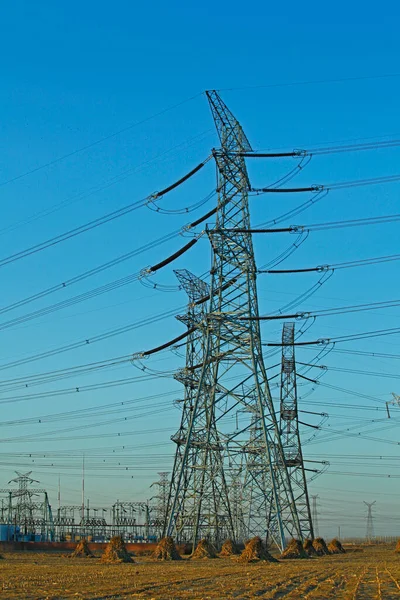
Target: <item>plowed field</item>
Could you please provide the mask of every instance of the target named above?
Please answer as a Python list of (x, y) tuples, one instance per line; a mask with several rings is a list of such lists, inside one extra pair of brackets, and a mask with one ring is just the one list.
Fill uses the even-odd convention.
[(393, 546), (365, 546), (362, 551), (305, 560), (286, 560), (279, 563), (240, 564), (231, 559), (200, 560), (160, 563), (146, 557), (137, 557), (134, 564), (102, 565), (98, 559), (69, 559), (59, 555), (30, 553), (5, 555), (0, 564), (0, 597), (6, 599), (48, 599), (77, 598), (104, 599), (149, 598), (170, 600), (181, 599), (207, 599), (213, 600), (261, 598), (270, 600), (279, 599), (325, 600), (330, 599), (377, 599), (388, 600), (400, 598), (400, 555), (395, 555)]

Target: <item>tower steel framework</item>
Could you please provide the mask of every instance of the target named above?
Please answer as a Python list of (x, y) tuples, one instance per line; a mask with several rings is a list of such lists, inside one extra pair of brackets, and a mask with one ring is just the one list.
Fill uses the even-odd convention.
[[(232, 509), (231, 483), (241, 479), (245, 492), (246, 480), (252, 472), (253, 492), (262, 502), (264, 512), (262, 522), (255, 520), (253, 534), (270, 536), (281, 549), (285, 547), (285, 534), (302, 538), (302, 533), (280, 436), (279, 425), (270, 391), (262, 354), (256, 282), (256, 267), (251, 236), (248, 197), (250, 183), (243, 154), (253, 150), (239, 123), (214, 90), (207, 95), (222, 147), (213, 151), (218, 173), (218, 201), (215, 227), (206, 230), (213, 249), (209, 297), (203, 317), (191, 322), (195, 337), (199, 339), (200, 361), (185, 368), (191, 377), (190, 408), (185, 417), (185, 425), (181, 428), (172, 478), (166, 533), (176, 536), (186, 518), (187, 540), (195, 544), (202, 537), (208, 537), (218, 544), (227, 536), (234, 538), (238, 529)], [(247, 502), (247, 514), (242, 517), (252, 529), (251, 507)], [(240, 425), (235, 427), (235, 414), (241, 410)], [(184, 380), (186, 391), (189, 384)]]
[(319, 497), (318, 495), (313, 495), (311, 496), (312, 500), (312, 516), (313, 530), (315, 537), (319, 537), (319, 529), (318, 516), (317, 501)]
[(150, 500), (156, 500), (156, 503), (154, 507), (154, 516), (152, 516), (151, 523), (152, 527), (155, 531), (157, 536), (161, 537), (165, 528), (166, 520), (167, 502), (169, 490), (169, 483), (168, 472), (159, 472), (158, 475), (160, 476), (159, 480), (151, 484), (150, 488), (157, 485), (158, 493)]
[[(296, 368), (294, 342), (295, 324), (290, 322), (283, 325), (282, 336), (281, 392), (280, 403), (280, 432), (286, 467), (289, 475), (303, 538), (313, 539), (314, 535), (306, 475), (304, 465), (299, 428), (297, 395)], [(291, 518), (290, 513), (287, 518)]]
[[(184, 395), (181, 422), (178, 431), (170, 438), (176, 443), (176, 452), (167, 505), (167, 515), (171, 515), (171, 505), (176, 502), (176, 517), (174, 521), (174, 534), (178, 541), (190, 540), (196, 517), (196, 499), (201, 482), (204, 453), (204, 438), (207, 424), (203, 417), (192, 423), (192, 417), (199, 381), (199, 365), (203, 365), (204, 355), (204, 341), (198, 329), (206, 314), (206, 308), (210, 290), (207, 283), (186, 270), (176, 270), (175, 273), (182, 287), (188, 295), (188, 304), (187, 313), (176, 317), (187, 326), (189, 332), (186, 342), (186, 366), (175, 374), (175, 378), (184, 385)], [(202, 507), (204, 519), (212, 522), (213, 504), (207, 496)], [(187, 446), (188, 433), (190, 428), (191, 446)], [(165, 531), (169, 531), (169, 523), (166, 523)]]
[[(17, 477), (7, 482), (17, 484), (17, 488), (10, 488), (0, 489), (0, 494), (7, 494), (8, 498), (7, 517), (5, 519), (4, 510), (2, 510), (2, 519), (8, 526), (18, 526), (22, 535), (26, 536), (34, 536), (39, 533), (41, 540), (52, 541), (54, 538), (54, 524), (51, 506), (49, 502), (47, 491), (43, 489), (30, 487), (35, 484), (40, 482), (30, 477), (32, 471), (25, 473), (21, 473), (16, 470)], [(39, 496), (43, 496), (43, 500), (39, 501), (35, 500)]]
[(375, 536), (374, 531), (373, 519), (372, 508), (375, 503), (376, 505), (376, 501), (372, 502), (373, 503), (368, 503), (364, 501), (364, 503), (367, 507), (368, 510), (367, 515), (366, 540), (371, 541), (374, 537)]

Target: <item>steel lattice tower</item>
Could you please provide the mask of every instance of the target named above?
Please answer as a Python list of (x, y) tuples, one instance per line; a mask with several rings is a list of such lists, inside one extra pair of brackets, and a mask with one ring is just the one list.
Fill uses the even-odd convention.
[(373, 519), (372, 510), (372, 506), (377, 502), (368, 503), (364, 501), (364, 503), (367, 507), (368, 508), (367, 519), (366, 538), (369, 542), (370, 541), (375, 537), (374, 530)]
[[(46, 489), (32, 488), (31, 485), (40, 482), (30, 477), (32, 471), (25, 473), (21, 473), (16, 470), (17, 477), (7, 483), (17, 483), (17, 488), (0, 489), (0, 493), (5, 493), (9, 495), (8, 518), (8, 525), (19, 525), (23, 534), (34, 534), (39, 530), (43, 539), (54, 540), (54, 525), (52, 513)], [(39, 495), (44, 495), (43, 501), (36, 502), (33, 498)]]
[[(243, 512), (245, 519), (245, 528), (246, 534), (240, 541), (244, 541), (255, 534), (260, 535), (264, 535), (267, 542), (270, 535), (270, 519), (271, 521), (273, 499), (270, 493), (268, 493), (268, 479), (265, 467), (265, 445), (263, 437), (263, 433), (260, 420), (257, 415), (253, 414), (251, 420), (251, 426), (249, 432), (249, 438), (245, 448), (246, 452), (244, 470), (244, 479)], [(270, 445), (271, 452), (276, 456), (276, 448), (272, 441)]]
[[(296, 371), (294, 341), (295, 323), (284, 323), (282, 333), (281, 391), (280, 400), (280, 431), (286, 466), (289, 475), (303, 538), (314, 539), (314, 534), (309, 498), (300, 437), (298, 415)], [(287, 518), (291, 518), (290, 513)]]
[(318, 518), (317, 503), (317, 499), (320, 497), (317, 495), (313, 495), (311, 496), (312, 500), (312, 519), (313, 529), (315, 537), (319, 537), (319, 529)]
[[(205, 317), (210, 291), (208, 284), (188, 271), (179, 269), (175, 273), (182, 287), (188, 295), (188, 305), (187, 314), (176, 317), (187, 326), (189, 332), (186, 343), (186, 367), (176, 373), (175, 378), (183, 384), (185, 388), (181, 421), (179, 429), (171, 438), (176, 444), (175, 458), (167, 506), (167, 514), (171, 515), (173, 502), (176, 502), (176, 515), (173, 526), (177, 541), (186, 541), (191, 540), (192, 531), (197, 517), (197, 505), (196, 501), (201, 483), (203, 466), (205, 459), (205, 447), (204, 440), (207, 427), (205, 410), (197, 421), (192, 423), (193, 410), (199, 383), (199, 365), (203, 365), (204, 357), (204, 340), (198, 329)], [(212, 494), (205, 494), (199, 519), (202, 523), (201, 534), (205, 536), (218, 527), (216, 514), (217, 507)], [(191, 445), (186, 446), (190, 430)], [(185, 474), (180, 478), (183, 470)], [(166, 530), (170, 531), (170, 524)]]
[(152, 525), (155, 529), (158, 536), (162, 535), (165, 528), (166, 520), (167, 505), (169, 486), (168, 472), (159, 472), (160, 479), (156, 482), (152, 483), (150, 487), (157, 486), (158, 488), (158, 494), (152, 498), (157, 500), (157, 503), (155, 507), (155, 516), (152, 520)]
[[(193, 517), (189, 539), (193, 544), (206, 535), (218, 544), (223, 536), (236, 537), (229, 487), (233, 479), (240, 478), (244, 483), (249, 470), (256, 457), (257, 469), (263, 474), (254, 477), (253, 482), (268, 509), (268, 516), (263, 519), (262, 531), (254, 531), (254, 535), (269, 534), (280, 548), (285, 547), (285, 532), (294, 537), (301, 537), (301, 530), (279, 433), (279, 429), (262, 355), (256, 282), (256, 269), (250, 227), (248, 196), (250, 185), (243, 153), (253, 150), (240, 125), (215, 91), (207, 93), (222, 148), (213, 151), (218, 171), (218, 201), (215, 228), (207, 230), (212, 247), (212, 263), (209, 299), (205, 317), (193, 326), (201, 340), (202, 361), (191, 367), (193, 383), (192, 407), (184, 433), (179, 442), (180, 460), (175, 462), (167, 531), (169, 535), (175, 535), (187, 513), (186, 504), (190, 495)], [(239, 428), (233, 423), (235, 412), (243, 411), (243, 418)], [(196, 470), (196, 486), (188, 485)], [(252, 440), (250, 434), (255, 431), (257, 436)]]

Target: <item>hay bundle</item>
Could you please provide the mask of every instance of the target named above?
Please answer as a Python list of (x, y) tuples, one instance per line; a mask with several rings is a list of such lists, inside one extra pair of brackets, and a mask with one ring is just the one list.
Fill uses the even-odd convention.
[(319, 537), (313, 540), (313, 546), (318, 556), (329, 555), (330, 553), (325, 542), (323, 538)]
[(332, 554), (337, 554), (344, 553), (346, 552), (341, 543), (338, 539), (334, 538), (329, 544), (328, 547), (328, 551)]
[(303, 547), (308, 556), (315, 556), (318, 554), (313, 546), (312, 540), (308, 539), (307, 538), (304, 542)]
[(168, 536), (162, 539), (161, 539), (156, 548), (153, 554), (153, 557), (159, 560), (181, 560), (181, 557), (177, 550), (174, 542), (172, 538)]
[(94, 558), (94, 554), (92, 553), (90, 549), (86, 538), (84, 538), (79, 541), (74, 551), (71, 555), (68, 555), (72, 558)]
[(298, 559), (309, 558), (308, 554), (306, 553), (300, 540), (296, 539), (292, 539), (289, 543), (285, 550), (284, 550), (280, 556), (280, 558), (285, 559)]
[(400, 553), (400, 539), (398, 539), (395, 550), (396, 553)]
[(219, 554), (220, 557), (229, 557), (231, 556), (240, 554), (239, 550), (236, 544), (231, 539), (227, 539), (223, 544), (221, 550)]
[(130, 563), (134, 562), (132, 558), (126, 549), (125, 543), (120, 535), (112, 537), (105, 550), (101, 558), (101, 562), (110, 563)]
[(267, 550), (263, 546), (261, 538), (257, 536), (253, 538), (247, 542), (245, 548), (239, 557), (239, 561), (244, 562), (254, 562), (261, 561), (278, 562), (275, 558), (271, 556)]
[(201, 539), (196, 548), (192, 554), (190, 558), (193, 559), (211, 559), (218, 558), (214, 548), (210, 542), (206, 539)]

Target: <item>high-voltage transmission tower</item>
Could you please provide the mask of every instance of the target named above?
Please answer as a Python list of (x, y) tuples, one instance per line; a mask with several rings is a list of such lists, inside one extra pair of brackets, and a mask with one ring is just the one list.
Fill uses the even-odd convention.
[[(191, 424), (194, 405), (197, 393), (199, 372), (198, 365), (203, 365), (204, 355), (204, 341), (198, 329), (206, 314), (206, 304), (209, 298), (210, 289), (207, 283), (186, 270), (176, 270), (175, 273), (182, 287), (188, 295), (188, 304), (187, 313), (176, 317), (187, 326), (189, 333), (186, 339), (186, 367), (176, 373), (175, 378), (184, 385), (184, 397), (182, 405), (182, 414), (179, 430), (170, 438), (176, 443), (176, 452), (167, 505), (167, 514), (171, 516), (171, 505), (176, 501), (176, 516), (174, 520), (174, 533), (178, 541), (190, 540), (196, 516), (195, 512), (196, 508), (195, 498), (201, 482), (202, 446), (200, 442), (204, 439), (204, 435), (207, 424), (204, 417)], [(187, 450), (187, 443), (188, 431), (191, 426), (191, 443)], [(183, 477), (180, 476), (183, 469), (185, 470)]]
[(315, 537), (319, 537), (319, 531), (318, 516), (317, 503), (318, 495), (313, 495), (311, 496), (312, 500), (312, 518), (313, 530)]
[(368, 510), (367, 517), (366, 538), (369, 542), (370, 541), (375, 537), (374, 530), (373, 519), (372, 510), (372, 506), (377, 502), (368, 503), (364, 501), (364, 504), (367, 506)]
[(150, 487), (156, 486), (158, 487), (158, 491), (157, 495), (151, 498), (157, 500), (155, 507), (155, 514), (151, 522), (153, 527), (156, 531), (157, 535), (160, 537), (165, 529), (167, 506), (168, 495), (169, 491), (169, 483), (168, 472), (159, 472), (160, 479), (158, 481), (153, 483)]
[[(296, 371), (294, 338), (295, 328), (294, 323), (284, 323), (282, 334), (281, 394), (280, 399), (280, 431), (286, 466), (288, 471), (302, 533), (304, 538), (314, 539), (314, 533), (305, 471), (300, 436), (298, 414)], [(289, 513), (288, 519), (292, 518)]]
[[(210, 287), (205, 313), (201, 320), (193, 320), (189, 330), (199, 342), (200, 359), (197, 364), (187, 365), (183, 381), (186, 392), (191, 385), (190, 402), (185, 404), (186, 413), (179, 432), (173, 438), (177, 446), (168, 510), (167, 534), (176, 535), (185, 526), (187, 539), (194, 544), (202, 537), (208, 537), (218, 544), (226, 537), (236, 538), (230, 488), (233, 481), (245, 480), (249, 473), (248, 465), (255, 464), (253, 484), (267, 509), (261, 528), (249, 534), (269, 536), (282, 549), (285, 545), (285, 535), (303, 538), (280, 436), (279, 425), (275, 412), (262, 355), (256, 282), (256, 267), (251, 236), (248, 193), (251, 188), (243, 154), (253, 151), (239, 123), (214, 90), (207, 95), (222, 147), (213, 151), (218, 173), (217, 191), (218, 197), (215, 226), (207, 230), (212, 249), (212, 261)], [(235, 414), (241, 410), (240, 426), (235, 428)], [(249, 515), (243, 515), (244, 520), (249, 521)]]

